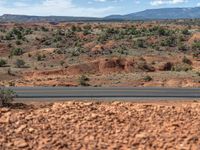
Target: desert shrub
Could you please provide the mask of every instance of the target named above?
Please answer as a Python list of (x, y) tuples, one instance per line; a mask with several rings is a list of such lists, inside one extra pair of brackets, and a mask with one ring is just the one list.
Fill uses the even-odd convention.
[(170, 31), (166, 29), (162, 28), (158, 28), (158, 35), (163, 36), (169, 36), (170, 35)]
[(13, 56), (19, 56), (23, 54), (24, 53), (22, 49), (21, 48), (17, 48), (12, 50), (10, 55)]
[(46, 55), (42, 54), (44, 55), (40, 55), (40, 53), (37, 57), (37, 61), (43, 61), (46, 57)]
[(200, 54), (200, 52), (193, 52), (192, 56), (193, 54), (193, 58), (199, 58)]
[(175, 47), (177, 44), (176, 38), (173, 36), (171, 36), (167, 38), (161, 42), (161, 46)]
[(20, 59), (17, 59), (16, 63), (15, 63), (17, 68), (21, 68), (25, 66), (25, 64), (24, 60)]
[(184, 56), (182, 60), (183, 63), (191, 65), (192, 63), (192, 61), (185, 56)]
[(108, 30), (107, 28), (105, 32), (109, 35), (118, 34), (120, 32), (116, 29), (112, 28), (108, 28)]
[(187, 45), (181, 44), (178, 46), (178, 50), (182, 51), (186, 51), (190, 49), (186, 46)]
[(62, 37), (60, 36), (55, 36), (54, 40), (52, 41), (56, 43), (57, 42), (61, 41), (62, 39)]
[(48, 41), (44, 41), (44, 45), (49, 46), (51, 45), (51, 42), (47, 40)]
[(158, 26), (154, 26), (148, 30), (151, 34), (162, 36), (169, 36), (175, 33), (174, 32), (173, 30), (169, 30), (169, 29)]
[(44, 32), (48, 32), (49, 30), (49, 29), (44, 27), (43, 25), (41, 28), (41, 30)]
[(14, 102), (14, 98), (16, 97), (16, 94), (13, 90), (0, 88), (0, 107), (8, 106), (13, 100)]
[(42, 61), (42, 56), (40, 55), (37, 56), (37, 61)]
[(89, 86), (89, 84), (87, 83), (89, 80), (89, 78), (87, 76), (83, 75), (79, 78), (79, 84), (82, 86)]
[(28, 57), (32, 57), (33, 56), (29, 53), (28, 52)]
[(101, 33), (97, 39), (97, 41), (102, 43), (103, 42), (107, 41), (109, 37), (109, 35), (105, 33), (102, 33), (102, 35)]
[(155, 69), (152, 65), (148, 64), (147, 63), (145, 60), (144, 61), (142, 57), (141, 60), (140, 59), (137, 63), (137, 68), (143, 71), (151, 72), (156, 70)]
[(63, 60), (62, 61), (61, 59), (60, 64), (62, 67), (65, 63), (65, 61)]
[(170, 71), (172, 69), (173, 65), (173, 63), (169, 62), (165, 63), (160, 69), (162, 71)]
[(143, 39), (139, 39), (136, 41), (137, 47), (141, 48), (145, 48), (145, 41)]
[(12, 44), (10, 42), (7, 46), (10, 48), (12, 48)]
[(200, 72), (196, 72), (197, 75), (200, 76)]
[(23, 28), (18, 28), (20, 29), (16, 28), (13, 28), (10, 33), (11, 35), (12, 33), (12, 36), (19, 40), (24, 38), (23, 35), (22, 31), (23, 33)]
[(9, 83), (9, 86), (15, 86), (16, 85), (14, 81), (7, 82)]
[(71, 31), (76, 32), (77, 31), (77, 27), (74, 25), (72, 25), (71, 30)]
[(54, 53), (59, 54), (66, 54), (67, 52), (67, 50), (65, 49), (56, 49), (55, 48)]
[(72, 38), (75, 34), (73, 31), (69, 30), (65, 33), (65, 36), (68, 38)]
[(91, 33), (89, 30), (85, 29), (83, 32), (83, 35), (87, 35)]
[(2, 67), (6, 65), (7, 63), (4, 59), (0, 59), (0, 67)]
[(188, 29), (184, 29), (183, 31), (182, 29), (182, 34), (186, 35), (190, 35), (190, 33)]
[(7, 71), (7, 74), (11, 76), (15, 76), (14, 72), (13, 74), (11, 69), (10, 67)]
[(83, 51), (82, 52), (81, 48), (76, 47), (71, 53), (72, 58), (73, 56), (77, 56), (81, 55), (81, 54)]
[(183, 35), (179, 35), (178, 40), (178, 41), (182, 42), (187, 40), (187, 38)]
[(195, 41), (192, 45), (193, 50), (194, 49), (196, 49), (200, 50), (200, 41)]
[(120, 54), (124, 55), (128, 55), (128, 51), (125, 49), (119, 49), (117, 52)]
[(150, 76), (148, 75), (143, 78), (143, 79), (145, 82), (149, 82), (153, 80), (154, 79)]
[(33, 33), (32, 29), (30, 28), (29, 28), (25, 30), (25, 34), (28, 35)]
[(8, 32), (5, 36), (5, 38), (3, 39), (8, 40), (12, 40), (14, 38), (11, 32)]
[(16, 43), (16, 45), (21, 45), (22, 44), (21, 41), (17, 40)]
[(0, 29), (0, 32), (5, 33), (7, 31), (4, 29)]
[(172, 67), (172, 71), (176, 71), (179, 72), (183, 71), (186, 72), (190, 70), (192, 70), (192, 69), (191, 65), (186, 64), (182, 63), (181, 64), (177, 64)]
[(86, 30), (92, 30), (92, 26), (89, 24), (85, 25), (82, 27)]

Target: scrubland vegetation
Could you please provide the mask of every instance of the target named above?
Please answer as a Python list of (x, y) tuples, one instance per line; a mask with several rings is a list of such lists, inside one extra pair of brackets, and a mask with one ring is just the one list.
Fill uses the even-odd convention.
[[(13, 82), (17, 85), (30, 85), (69, 86), (87, 85), (96, 86), (112, 85), (113, 86), (147, 86), (151, 83), (160, 86), (168, 86), (176, 80), (182, 82), (174, 85), (182, 86), (186, 83), (190, 86), (199, 86), (200, 79), (197, 72), (199, 72), (200, 46), (200, 37), (199, 26), (194, 25), (190, 22), (198, 22), (198, 20), (179, 20), (175, 21), (165, 21), (113, 23), (66, 23), (52, 24), (48, 23), (6, 24), (0, 24), (0, 55), (1, 53), (0, 64), (1, 84), (8, 85)], [(11, 69), (14, 76), (7, 75), (8, 69)], [(110, 80), (114, 73), (117, 79), (113, 81)], [(88, 76), (88, 80), (82, 79), (83, 76)]]

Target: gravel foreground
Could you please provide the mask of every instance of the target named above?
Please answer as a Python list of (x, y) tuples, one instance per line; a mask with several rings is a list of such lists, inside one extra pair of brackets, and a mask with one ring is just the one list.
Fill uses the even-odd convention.
[(58, 103), (54, 103), (21, 105), (14, 104), (12, 108), (0, 108), (0, 150), (26, 149), (49, 150), (85, 149), (89, 150), (108, 149), (118, 150), (119, 149), (141, 150), (146, 149), (180, 149), (184, 150), (193, 149), (200, 149), (200, 103), (196, 102), (181, 103), (148, 103), (114, 102), (110, 103), (102, 102), (62, 102)]

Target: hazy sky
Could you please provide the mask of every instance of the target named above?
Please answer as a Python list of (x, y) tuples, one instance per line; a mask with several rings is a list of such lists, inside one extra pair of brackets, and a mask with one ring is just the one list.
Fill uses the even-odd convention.
[(97, 17), (106, 16), (112, 14), (125, 14), (153, 8), (174, 7), (193, 7), (200, 6), (200, 0), (0, 0), (0, 15), (5, 14), (14, 14), (37, 15), (42, 15), (46, 16), (50, 15), (69, 16), (93, 16)]

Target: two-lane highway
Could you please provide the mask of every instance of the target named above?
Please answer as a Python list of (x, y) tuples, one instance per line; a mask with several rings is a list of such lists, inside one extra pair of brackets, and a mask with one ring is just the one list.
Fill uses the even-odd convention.
[(17, 97), (20, 98), (28, 98), (38, 99), (49, 98), (200, 98), (200, 88), (126, 88), (120, 87), (116, 88), (112, 87), (108, 88), (102, 87), (53, 87), (12, 87), (11, 89), (15, 91), (17, 93)]

